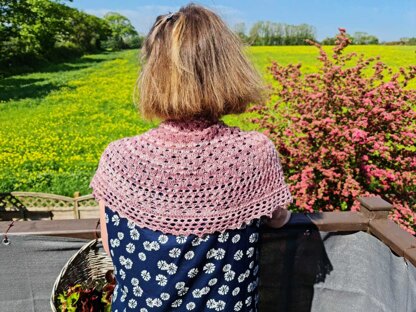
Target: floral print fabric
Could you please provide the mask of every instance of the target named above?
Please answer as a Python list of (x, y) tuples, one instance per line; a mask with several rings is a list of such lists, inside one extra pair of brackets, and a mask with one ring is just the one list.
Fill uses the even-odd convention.
[(245, 224), (239, 229), (228, 230), (223, 233), (205, 234), (202, 238), (192, 234), (187, 236), (181, 235), (177, 236), (140, 227), (130, 219), (121, 217), (117, 212), (105, 206), (105, 219), (107, 228), (109, 248), (114, 267), (117, 284), (113, 294), (112, 307), (112, 312), (137, 311), (141, 312), (160, 311), (168, 312), (191, 311), (199, 312), (220, 311), (226, 311), (257, 312), (259, 297), (258, 291), (259, 271), (259, 233), (260, 219), (253, 219), (249, 224)]

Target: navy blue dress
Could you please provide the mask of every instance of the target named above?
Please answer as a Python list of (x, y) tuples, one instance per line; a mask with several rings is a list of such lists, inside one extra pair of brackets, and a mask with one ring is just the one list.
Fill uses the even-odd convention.
[(151, 311), (166, 312), (193, 311), (197, 312), (224, 311), (258, 312), (259, 296), (258, 291), (259, 271), (259, 236), (260, 219), (253, 219), (250, 224), (244, 225), (239, 229), (229, 230), (222, 233), (207, 234), (200, 239), (195, 235), (184, 236), (167, 234), (140, 227), (128, 218), (124, 218), (108, 207), (105, 207), (105, 217), (108, 235), (108, 243), (114, 267), (117, 284), (113, 294), (112, 307), (113, 312), (135, 311), (144, 312)]

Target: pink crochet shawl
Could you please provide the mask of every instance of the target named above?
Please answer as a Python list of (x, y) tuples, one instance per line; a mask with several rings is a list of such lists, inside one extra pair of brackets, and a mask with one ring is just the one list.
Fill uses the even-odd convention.
[(226, 230), (240, 228), (254, 219), (263, 216), (271, 217), (274, 211), (283, 208), (293, 200), (285, 182), (280, 161), (273, 142), (265, 135), (256, 131), (244, 131), (239, 128), (226, 125), (223, 121), (196, 118), (189, 121), (165, 120), (159, 126), (139, 135), (124, 138), (111, 142), (103, 152), (96, 172), (90, 184), (95, 200), (104, 200), (107, 207), (130, 219), (140, 226), (176, 235), (185, 235), (194, 234), (200, 237), (217, 231), (222, 233)]

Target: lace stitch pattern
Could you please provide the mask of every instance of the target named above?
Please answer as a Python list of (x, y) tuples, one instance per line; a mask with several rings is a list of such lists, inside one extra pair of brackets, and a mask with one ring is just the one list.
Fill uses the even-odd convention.
[(90, 183), (95, 199), (103, 200), (123, 217), (128, 217), (140, 226), (155, 230), (159, 230), (167, 234), (184, 235), (194, 234), (200, 237), (207, 234), (238, 228), (261, 216), (271, 217), (275, 210), (280, 209), (293, 200), (288, 187), (285, 182), (279, 157), (273, 142), (265, 134), (255, 131), (244, 131), (237, 127), (230, 127), (220, 120), (193, 119), (187, 121), (165, 120), (158, 127), (136, 136), (123, 138), (112, 142), (108, 145), (101, 156), (97, 170)]

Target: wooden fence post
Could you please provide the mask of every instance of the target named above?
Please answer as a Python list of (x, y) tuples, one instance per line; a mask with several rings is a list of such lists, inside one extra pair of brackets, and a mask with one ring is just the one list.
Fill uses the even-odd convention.
[(80, 197), (80, 193), (77, 191), (75, 192), (74, 193), (74, 213), (75, 219), (80, 219), (78, 205), (78, 197)]

